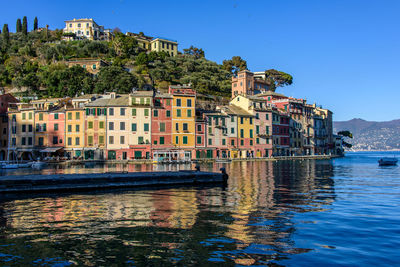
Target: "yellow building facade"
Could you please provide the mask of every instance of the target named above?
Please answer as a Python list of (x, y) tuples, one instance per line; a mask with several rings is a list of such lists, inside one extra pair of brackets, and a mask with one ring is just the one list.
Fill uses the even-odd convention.
[(69, 108), (66, 110), (65, 129), (65, 150), (71, 158), (75, 157), (79, 157), (83, 156), (83, 150), (85, 146), (85, 112), (83, 108)]
[(195, 106), (196, 94), (194, 90), (189, 86), (182, 85), (184, 86), (170, 86), (169, 91), (173, 98), (172, 107), (172, 143), (176, 148), (181, 149), (188, 150), (194, 149), (195, 145)]
[(178, 44), (176, 41), (167, 39), (165, 38), (155, 38), (150, 42), (151, 46), (151, 51), (159, 52), (163, 51), (167, 53), (171, 56), (176, 56), (178, 53)]

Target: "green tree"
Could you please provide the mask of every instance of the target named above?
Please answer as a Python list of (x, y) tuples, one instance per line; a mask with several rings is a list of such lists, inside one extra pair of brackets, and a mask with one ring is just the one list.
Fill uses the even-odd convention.
[(270, 69), (265, 71), (265, 79), (267, 83), (267, 85), (270, 91), (275, 91), (277, 87), (282, 87), (287, 85), (291, 85), (293, 81), (293, 77), (291, 75), (281, 71), (278, 71), (274, 69)]
[(349, 131), (347, 130), (343, 130), (345, 131), (340, 131), (336, 134), (346, 137), (351, 138), (353, 138), (353, 134)]
[(232, 59), (223, 61), (223, 68), (227, 71), (234, 75), (237, 75), (238, 72), (247, 69), (247, 62), (239, 56), (233, 56)]
[(34, 19), (34, 28), (33, 26), (34, 31), (38, 30), (38, 20), (36, 16)]
[(116, 31), (115, 36), (115, 37), (112, 42), (112, 45), (117, 56), (118, 56), (122, 58), (129, 58), (138, 54), (139, 49), (137, 43), (136, 39), (132, 37), (124, 35), (124, 34), (117, 32)]
[(18, 18), (16, 24), (16, 30), (17, 34), (18, 32), (22, 32), (22, 27), (21, 20), (22, 19)]
[(25, 16), (23, 17), (22, 28), (22, 33), (25, 35), (27, 35), (28, 24), (27, 23), (27, 17)]
[(101, 68), (95, 83), (95, 93), (103, 93), (109, 91), (115, 91), (118, 93), (129, 93), (133, 88), (138, 86), (138, 82), (137, 77), (130, 73), (126, 71), (121, 67), (117, 66), (110, 66)]
[(189, 55), (193, 56), (197, 59), (200, 58), (204, 58), (205, 56), (205, 51), (204, 53), (203, 49), (192, 46), (189, 47), (191, 48), (183, 49), (185, 55)]
[(3, 27), (2, 34), (3, 40), (6, 46), (8, 46), (10, 38), (8, 26), (8, 24), (4, 24)]
[(148, 57), (146, 53), (145, 52), (141, 52), (136, 58), (135, 61), (135, 65), (147, 65), (148, 61)]

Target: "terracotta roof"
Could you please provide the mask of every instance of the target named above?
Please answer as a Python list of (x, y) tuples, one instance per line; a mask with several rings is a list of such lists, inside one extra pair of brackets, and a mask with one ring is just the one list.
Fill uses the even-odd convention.
[(277, 96), (286, 98), (286, 96), (282, 94), (277, 93), (272, 91), (266, 91), (266, 92), (255, 95), (255, 96), (259, 97), (266, 96)]

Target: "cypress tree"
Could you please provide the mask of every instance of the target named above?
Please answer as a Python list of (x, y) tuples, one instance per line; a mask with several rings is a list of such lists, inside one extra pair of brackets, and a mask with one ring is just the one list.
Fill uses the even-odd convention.
[(7, 44), (9, 43), (9, 33), (8, 24), (4, 24), (3, 27), (2, 34), (4, 42)]
[(36, 16), (34, 19), (34, 30), (35, 32), (38, 28), (38, 20)]
[(25, 16), (23, 17), (22, 28), (22, 33), (25, 35), (27, 35), (27, 27), (28, 29), (27, 21), (27, 17)]
[(21, 32), (22, 30), (21, 18), (20, 20), (18, 17), (16, 24), (16, 32)]

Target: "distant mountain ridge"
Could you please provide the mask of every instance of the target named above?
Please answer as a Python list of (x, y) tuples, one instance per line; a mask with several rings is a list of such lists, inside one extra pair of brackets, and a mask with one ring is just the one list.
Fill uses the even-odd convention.
[(353, 144), (352, 150), (400, 150), (400, 119), (390, 121), (378, 122), (372, 121), (368, 121), (358, 118), (347, 121), (339, 121), (333, 122), (333, 127), (334, 133), (344, 130), (348, 130), (353, 133), (353, 139), (348, 139), (349, 143)]

